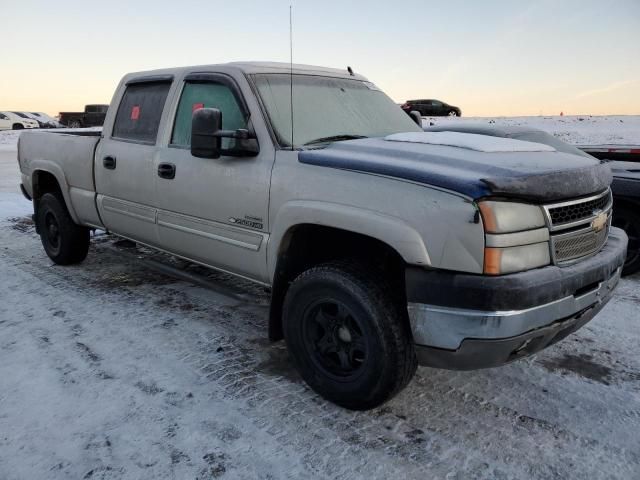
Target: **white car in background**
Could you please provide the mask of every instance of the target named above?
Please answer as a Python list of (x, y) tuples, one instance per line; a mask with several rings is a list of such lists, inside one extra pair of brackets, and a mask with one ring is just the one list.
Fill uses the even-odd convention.
[(32, 119), (36, 120), (39, 124), (41, 128), (60, 128), (65, 127), (54, 118), (42, 112), (20, 112)]
[[(13, 112), (4, 111), (0, 112), (0, 114), (7, 119), (0, 119), (1, 124), (0, 129), (11, 129), (15, 130), (22, 129), (28, 129), (39, 128), (39, 123), (23, 114), (17, 114)], [(8, 126), (6, 126), (8, 121)]]
[(0, 131), (3, 130), (7, 130), (12, 128), (11, 122), (8, 116), (1, 112), (0, 113)]

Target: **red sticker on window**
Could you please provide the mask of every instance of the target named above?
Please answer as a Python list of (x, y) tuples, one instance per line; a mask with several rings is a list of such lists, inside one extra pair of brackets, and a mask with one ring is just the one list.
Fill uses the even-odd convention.
[(204, 104), (202, 103), (194, 103), (192, 106), (192, 113), (196, 111), (197, 110), (204, 108)]
[(140, 115), (140, 108), (138, 105), (134, 105), (136, 106), (133, 106), (131, 112), (131, 117), (130, 115), (131, 120), (138, 120)]

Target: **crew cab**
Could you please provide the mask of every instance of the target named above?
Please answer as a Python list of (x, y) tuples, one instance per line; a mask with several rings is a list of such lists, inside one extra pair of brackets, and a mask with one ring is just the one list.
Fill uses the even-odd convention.
[(424, 132), (369, 80), (351, 71), (274, 63), (232, 63), (127, 74), (118, 85), (101, 131), (46, 131), (22, 133), (17, 150), (24, 194), (33, 201), (35, 222), (46, 254), (57, 264), (81, 263), (89, 251), (90, 229), (98, 229), (264, 285), (272, 290), (268, 334), (273, 341), (284, 338), (294, 363), (306, 382), (324, 397), (347, 408), (366, 409), (382, 404), (408, 384), (418, 364), (454, 369), (494, 367), (532, 354), (558, 341), (589, 321), (610, 299), (624, 262), (627, 239), (623, 231), (611, 226), (611, 171), (597, 159), (571, 154), (542, 143), (459, 132)]

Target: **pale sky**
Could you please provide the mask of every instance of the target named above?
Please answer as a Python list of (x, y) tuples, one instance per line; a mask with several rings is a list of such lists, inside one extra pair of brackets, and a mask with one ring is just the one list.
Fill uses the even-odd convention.
[(289, 61), (289, 4), (293, 4), (294, 62), (352, 69), (368, 77), (397, 102), (412, 98), (436, 98), (460, 107), (467, 116), (586, 114), (640, 114), (640, 0), (448, 0), (376, 1), (247, 0), (239, 1), (156, 0), (91, 2), (71, 0), (0, 0), (0, 110), (43, 111), (54, 115), (63, 110), (81, 110), (86, 103), (108, 103), (121, 76), (130, 71), (244, 60)]

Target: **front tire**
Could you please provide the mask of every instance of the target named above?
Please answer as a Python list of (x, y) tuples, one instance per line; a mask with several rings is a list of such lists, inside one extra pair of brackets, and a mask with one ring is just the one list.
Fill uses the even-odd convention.
[(457, 117), (458, 115), (457, 111), (453, 110), (452, 110), (448, 112), (448, 116), (451, 117)]
[(24, 128), (23, 124), (17, 123), (15, 124), (13, 124), (12, 127), (13, 130), (20, 130), (24, 129)]
[(640, 271), (640, 215), (631, 209), (624, 207), (615, 207), (613, 211), (612, 225), (620, 228), (624, 230), (628, 237), (628, 243), (627, 254), (621, 275), (629, 275)]
[(38, 200), (36, 211), (36, 222), (43, 246), (46, 253), (57, 265), (68, 265), (82, 262), (87, 256), (90, 240), (89, 230), (74, 223), (67, 209), (63, 198), (58, 194), (46, 193)]
[(318, 266), (305, 271), (292, 283), (285, 297), (283, 312), (283, 324), (285, 340), (298, 370), (309, 386), (323, 397), (346, 408), (357, 410), (373, 408), (383, 403), (395, 395), (407, 385), (415, 373), (417, 364), (406, 311), (394, 298), (389, 287), (375, 272), (354, 262), (336, 262)]

